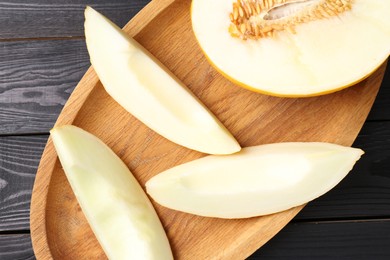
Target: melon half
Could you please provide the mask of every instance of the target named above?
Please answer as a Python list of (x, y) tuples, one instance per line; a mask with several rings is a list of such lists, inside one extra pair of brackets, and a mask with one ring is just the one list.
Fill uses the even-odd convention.
[(191, 14), (193, 30), (201, 48), (213, 66), (226, 77), (237, 84), (255, 91), (277, 96), (294, 97), (312, 96), (330, 93), (352, 85), (366, 78), (387, 59), (390, 53), (390, 0), (309, 0), (303, 1), (273, 0), (192, 0)]

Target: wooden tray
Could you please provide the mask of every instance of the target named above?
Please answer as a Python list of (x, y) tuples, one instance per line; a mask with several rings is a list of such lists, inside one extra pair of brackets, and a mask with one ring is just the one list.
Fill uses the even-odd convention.
[[(254, 93), (236, 86), (225, 79), (211, 67), (201, 52), (195, 40), (190, 23), (190, 0), (162, 0), (152, 2), (127, 24), (124, 30), (142, 44), (186, 84), (219, 118), (234, 135), (243, 147), (267, 143), (289, 141), (324, 141), (347, 145), (351, 145), (365, 121), (379, 88), (385, 68), (385, 64), (366, 80), (350, 88), (327, 96), (299, 99), (277, 98)], [(125, 162), (142, 185), (151, 177), (173, 166), (204, 156), (200, 153), (186, 149), (170, 142), (150, 130), (123, 109), (107, 95), (92, 68), (90, 68), (74, 91), (59, 117), (56, 125), (73, 124), (83, 128), (99, 137), (113, 149)], [(33, 191), (31, 210), (31, 234), (34, 249), (37, 259), (105, 259), (105, 256), (88, 225), (69, 186), (58, 159), (52, 143), (49, 139), (40, 163)], [(248, 256), (270, 239), (292, 219), (304, 206), (297, 207), (277, 214), (243, 220), (227, 220), (199, 217), (167, 209), (158, 205), (154, 204), (168, 235), (176, 259), (242, 259)]]

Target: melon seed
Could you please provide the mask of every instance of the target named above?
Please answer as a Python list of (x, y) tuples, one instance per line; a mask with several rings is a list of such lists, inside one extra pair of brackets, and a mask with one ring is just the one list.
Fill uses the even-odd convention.
[(265, 0), (237, 0), (233, 5), (233, 9), (229, 16), (231, 23), (228, 30), (231, 36), (239, 38), (244, 40), (249, 39), (258, 39), (275, 35), (276, 32), (285, 31), (292, 33), (296, 33), (295, 27), (300, 24), (336, 16), (344, 12), (351, 10), (352, 6), (353, 0)]

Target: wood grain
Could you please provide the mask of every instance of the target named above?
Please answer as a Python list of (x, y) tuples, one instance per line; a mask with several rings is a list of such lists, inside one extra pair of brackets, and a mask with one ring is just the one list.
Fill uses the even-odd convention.
[[(66, 0), (59, 2), (44, 0), (14, 0), (12, 1), (0, 1), (0, 42), (0, 47), (0, 135), (11, 135), (47, 132), (52, 126), (71, 91), (89, 65), (83, 39), (44, 40), (40, 39), (23, 41), (17, 40), (30, 37), (78, 37), (83, 35), (82, 20), (84, 5), (89, 3), (122, 26), (147, 0), (119, 0), (115, 1), (97, 0)], [(351, 222), (346, 230), (345, 225), (337, 222), (341, 219), (355, 219), (360, 220), (388, 217), (389, 186), (387, 181), (390, 165), (388, 148), (390, 141), (390, 122), (376, 122), (380, 120), (390, 120), (390, 74), (388, 69), (377, 99), (367, 120), (375, 122), (366, 123), (355, 143), (367, 152), (355, 169), (341, 185), (323, 197), (309, 204), (295, 219), (300, 222), (291, 224), (251, 257), (255, 259), (314, 259), (344, 258), (351, 259), (372, 259), (375, 253), (375, 259), (390, 259), (390, 252), (387, 223), (379, 221), (365, 225)], [(26, 167), (25, 155), (41, 153), (47, 136), (32, 146), (18, 145), (19, 137), (5, 136), (0, 139), (0, 145), (9, 138), (11, 144), (16, 137), (17, 152), (11, 156), (0, 147), (0, 167), (0, 178), (9, 180), (10, 189), (0, 191), (0, 231), (7, 231), (0, 235), (0, 259), (34, 259), (29, 234), (17, 235), (9, 234), (13, 232), (18, 233), (29, 228), (29, 206), (30, 196), (19, 196), (10, 207), (4, 206), (3, 199), (11, 194), (32, 193), (25, 188), (31, 187), (39, 158), (34, 157), (30, 167)], [(68, 70), (74, 60), (83, 65), (79, 72), (75, 68), (69, 73), (61, 73)], [(28, 86), (34, 87), (35, 97), (22, 95), (28, 91)], [(30, 72), (41, 75), (38, 79), (28, 78)], [(42, 82), (42, 89), (36, 82), (44, 78), (51, 83)], [(15, 63), (26, 72), (19, 75)], [(29, 172), (15, 178), (13, 172)], [(54, 106), (40, 105), (46, 102), (52, 102), (58, 104)], [(64, 48), (68, 54), (56, 56), (57, 50), (61, 53)], [(21, 92), (19, 88), (24, 84), (24, 80), (29, 83)], [(326, 224), (306, 221), (330, 221)], [(52, 68), (44, 63), (57, 65)], [(79, 42), (79, 49), (74, 42)], [(380, 230), (387, 230), (384, 235)], [(12, 81), (12, 86), (6, 84)], [(349, 187), (346, 192), (343, 187)]]
[(0, 231), (19, 230), (24, 230), (29, 229), (29, 224), (30, 202), (33, 184), (37, 167), (46, 141), (48, 136), (23, 136), (19, 137), (0, 137)]
[(0, 234), (0, 260), (13, 260), (17, 259), (24, 260), (34, 260), (35, 258), (34, 253), (32, 247), (30, 236), (29, 234), (14, 234), (4, 235)]
[[(326, 141), (347, 145), (351, 145), (364, 122), (375, 97), (385, 69), (385, 65), (369, 78), (354, 87), (326, 96), (302, 99), (285, 99), (266, 96), (251, 92), (238, 87), (227, 81), (212, 69), (200, 51), (190, 29), (189, 8), (190, 1), (154, 1), (148, 7), (138, 14), (125, 30), (130, 33), (159, 59), (193, 91), (221, 120), (243, 146), (282, 141)], [(59, 125), (72, 123), (85, 129), (96, 135), (109, 145), (123, 160), (142, 184), (152, 176), (172, 166), (203, 156), (202, 154), (180, 147), (155, 134), (116, 104), (105, 92), (93, 71), (89, 69), (65, 106), (56, 124)], [(56, 258), (65, 259), (87, 258), (91, 259), (103, 257), (102, 252), (86, 222), (62, 171), (50, 139), (40, 165), (33, 193), (31, 226), (33, 242), (37, 256), (46, 259)], [(171, 243), (176, 259), (183, 259), (238, 259), (246, 257), (267, 241), (299, 211), (301, 207), (277, 214), (263, 217), (240, 220), (225, 220), (199, 217), (173, 211), (155, 204)]]
[(11, 1), (0, 1), (0, 39), (32, 38), (43, 37), (61, 37), (84, 36), (83, 27), (84, 17), (83, 12), (87, 4), (90, 5), (104, 14), (111, 17), (118, 25), (122, 26), (151, 0), (137, 0), (139, 1), (123, 0), (110, 1), (102, 0), (70, 0), (58, 1), (36, 0), (15, 0)]
[(53, 125), (70, 94), (87, 69), (90, 64), (84, 40), (52, 40), (50, 41), (32, 41), (0, 42), (0, 93), (0, 135), (9, 134), (38, 133), (47, 133)]

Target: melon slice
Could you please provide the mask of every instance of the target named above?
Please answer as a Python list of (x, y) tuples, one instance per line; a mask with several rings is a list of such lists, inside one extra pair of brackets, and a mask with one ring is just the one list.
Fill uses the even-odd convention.
[(241, 147), (230, 133), (223, 125), (181, 82), (146, 50), (134, 40), (126, 35), (122, 30), (106, 18), (88, 6), (85, 11), (85, 30), (86, 42), (92, 65), (109, 95), (134, 116), (150, 128), (171, 141), (191, 149), (210, 154), (229, 154), (239, 151)]
[(211, 63), (225, 76), (237, 84), (255, 91), (277, 96), (294, 97), (314, 96), (333, 92), (352, 85), (367, 77), (387, 59), (390, 53), (390, 0), (223, 0), (192, 0), (191, 14), (193, 30), (201, 48)]
[(150, 179), (146, 184), (147, 192), (155, 201), (164, 206), (173, 209), (202, 216), (224, 218), (246, 218), (274, 213), (304, 204), (322, 195), (331, 189), (343, 179), (362, 155), (363, 150), (327, 143), (312, 142), (314, 143), (278, 143), (244, 148), (238, 153), (227, 156), (209, 156), (174, 167)]
[(95, 136), (75, 126), (67, 125), (61, 127), (57, 127), (51, 130), (51, 136), (67, 178), (82, 209), (96, 237), (109, 259), (173, 259), (169, 243), (163, 227), (151, 203), (143, 190), (126, 166), (114, 152)]

